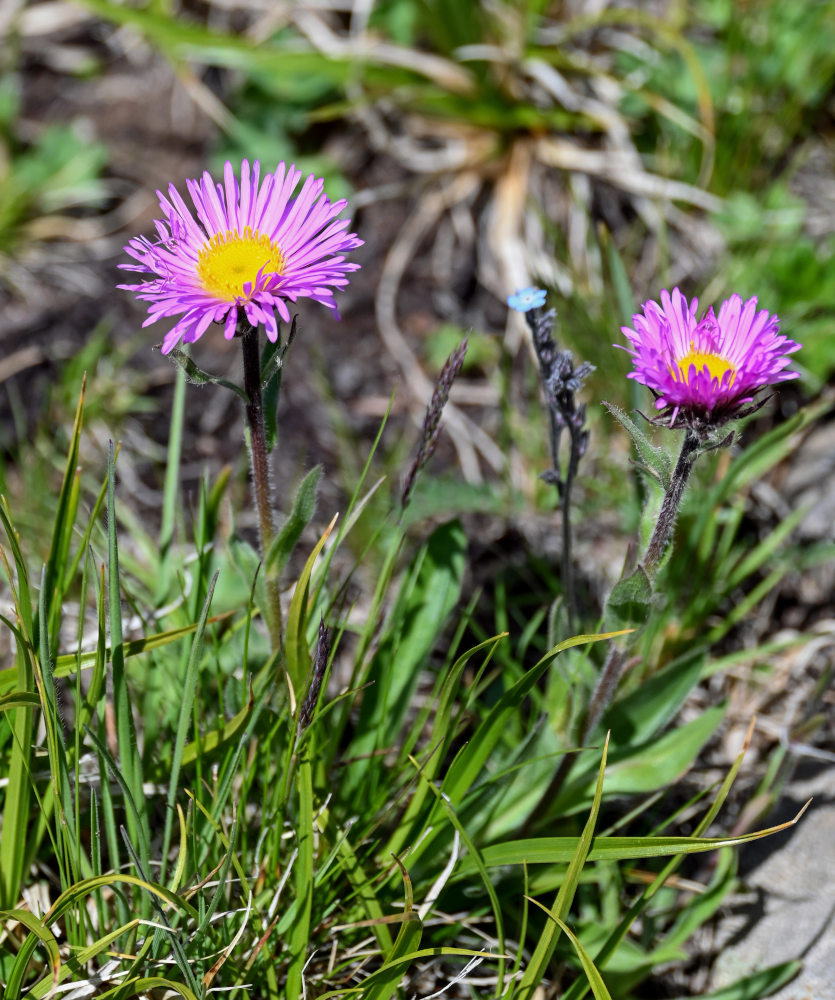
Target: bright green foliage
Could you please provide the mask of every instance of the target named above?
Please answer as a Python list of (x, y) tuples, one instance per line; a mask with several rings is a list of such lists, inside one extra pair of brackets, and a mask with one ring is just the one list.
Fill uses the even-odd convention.
[[(496, 997), (526, 997), (561, 962), (574, 969), (574, 1000), (587, 988), (597, 997), (628, 995), (656, 964), (676, 959), (689, 934), (713, 915), (735, 880), (728, 851), (705, 893), (689, 901), (668, 900), (662, 912), (645, 909), (685, 854), (730, 847), (758, 837), (704, 838), (742, 758), (693, 837), (643, 830), (638, 807), (628, 835), (595, 834), (609, 798), (670, 789), (691, 764), (723, 715), (719, 705), (678, 729), (665, 728), (708, 665), (705, 655), (688, 655), (649, 678), (640, 697), (628, 684), (605, 715), (608, 752), (581, 754), (559, 794), (541, 811), (538, 800), (563, 751), (565, 735), (538, 721), (550, 696), (541, 683), (558, 664), (573, 662), (581, 677), (594, 647), (613, 638), (599, 633), (565, 638), (527, 666), (505, 633), (465, 646), (476, 621), (459, 609), (468, 541), (458, 521), (443, 522), (417, 548), (393, 517), (378, 527), (383, 556), (374, 596), (364, 617), (344, 616), (331, 560), (362, 518), (365, 472), (339, 530), (332, 525), (311, 547), (306, 533), (318, 471), (303, 484), (288, 523), (286, 560), (295, 544), (310, 551), (288, 607), (285, 653), (270, 659), (255, 636), (256, 586), (220, 592), (219, 582), (235, 572), (220, 533), (219, 504), (229, 478), (204, 490), (193, 532), (200, 552), (191, 598), (161, 613), (154, 633), (125, 642), (122, 630), (124, 602), (136, 603), (143, 572), (165, 602), (177, 539), (165, 551), (142, 545), (145, 560), (156, 551), (158, 562), (122, 569), (117, 462), (112, 454), (92, 523), (78, 524), (83, 498), (75, 468), (83, 422), (79, 405), (42, 584), (34, 589), (10, 510), (0, 507), (15, 603), (18, 666), (1, 673), (0, 760), (11, 781), (3, 794), (2, 870), (6, 925), (18, 918), (26, 930), (0, 967), (6, 997), (44, 997), (53, 984), (83, 983), (113, 952), (124, 955), (122, 996), (143, 996), (156, 985), (199, 998), (216, 985), (266, 997), (298, 997), (314, 988), (323, 996), (395, 997), (410, 969), (428, 960), (450, 977), (470, 959), (496, 971)], [(324, 688), (307, 727), (298, 727), (296, 707), (306, 694), (319, 618), (329, 624), (334, 641), (330, 669), (350, 667), (350, 677)], [(44, 919), (15, 912), (33, 859), (56, 865), (61, 889)], [(98, 617), (96, 648), (65, 653), (52, 637), (63, 635), (67, 594), (78, 592)], [(668, 864), (623, 918), (605, 899), (626, 889), (618, 863), (666, 858)], [(783, 453), (792, 427), (743, 453), (718, 504)], [(495, 934), (493, 949), (467, 930), (431, 918), (464, 907)], [(372, 961), (343, 983), (356, 964), (350, 949), (370, 936)], [(538, 903), (519, 918), (525, 895), (557, 894), (544, 920)], [(630, 924), (642, 913), (658, 940), (629, 936)], [(67, 732), (57, 709), (57, 684), (76, 724)], [(33, 755), (36, 719), (44, 720), (44, 754)], [(81, 760), (91, 752), (99, 767), (92, 787)], [(317, 950), (336, 940), (332, 961), (317, 961)], [(51, 929), (58, 925), (72, 949), (63, 950)]]
[[(440, 988), (457, 977), (493, 977), (472, 994), (526, 1000), (545, 981), (570, 1000), (637, 997), (655, 968), (684, 959), (688, 938), (715, 915), (736, 885), (736, 848), (780, 828), (728, 838), (717, 815), (742, 764), (741, 754), (718, 791), (686, 778), (725, 717), (721, 702), (677, 726), (680, 708), (705, 677), (753, 663), (761, 669), (800, 636), (738, 651), (727, 640), (793, 570), (833, 556), (831, 547), (795, 545), (798, 510), (751, 542), (745, 516), (750, 490), (794, 449), (825, 405), (812, 406), (727, 454), (702, 456), (676, 526), (676, 546), (653, 583), (637, 568), (611, 591), (601, 622), (585, 621), (585, 635), (568, 635), (556, 572), (542, 552), (521, 552), (514, 571), (472, 580), (473, 514), (506, 517), (552, 506), (551, 486), (524, 497), (517, 486), (424, 476), (404, 518), (386, 500), (398, 453), (381, 429), (369, 459), (346, 438), (343, 490), (352, 500), (327, 531), (333, 511), (317, 509), (318, 466), (299, 483), (267, 560), (286, 590), (286, 648), (272, 657), (262, 636), (263, 566), (226, 511), (241, 485), (234, 469), (203, 480), (192, 506), (179, 486), (186, 380), (231, 386), (183, 355), (172, 412), (159, 532), (149, 533), (120, 482), (118, 449), (79, 470), (82, 405), (65, 441), (54, 413), (2, 489), (17, 495), (0, 503), (3, 614), (13, 651), (0, 675), (0, 992), (39, 999), (102, 975), (98, 996), (149, 997), (167, 988), (190, 1000), (223, 989), (233, 998), (411, 997), (417, 970), (429, 970)], [(799, 358), (807, 391), (831, 372), (832, 239), (805, 230), (806, 211), (779, 172), (814, 131), (832, 79), (831, 5), (696, 0), (663, 22), (622, 4), (568, 20), (568, 5), (447, 0), (379, 0), (371, 6), (370, 33), (383, 44), (370, 51), (320, 52), (291, 23), (260, 43), (187, 20), (170, 4), (84, 0), (99, 16), (139, 32), (179, 67), (200, 64), (232, 69), (236, 80), (226, 147), (267, 162), (285, 158), (335, 178), (304, 134), (307, 125), (384, 105), (418, 117), (426, 134), (471, 140), (463, 166), (490, 184), (515, 145), (556, 138), (592, 147), (609, 139), (607, 121), (621, 119), (646, 172), (729, 196), (715, 217), (729, 249), (703, 306), (732, 290), (758, 295), (805, 347)], [(670, 475), (674, 441), (633, 413), (649, 403), (624, 376), (626, 357), (608, 347), (636, 307), (628, 274), (643, 248), (641, 222), (625, 223), (615, 237), (595, 224), (587, 233), (590, 265), (560, 305), (559, 338), (596, 365), (588, 398), (612, 398), (611, 417), (590, 405), (597, 472), (581, 482), (583, 520), (615, 509), (626, 537), (644, 534)], [(0, 252), (19, 247), (37, 218), (96, 203), (104, 153), (66, 129), (49, 129), (24, 148), (17, 135), (14, 92), (0, 89)], [(114, 419), (155, 405), (102, 324), (65, 366), (55, 397), (76, 394), (82, 371), (100, 366), (86, 401), (88, 420)], [(513, 399), (517, 362), (491, 331), (472, 337), (468, 361), (500, 380), (500, 447), (517, 451), (533, 482), (545, 459), (537, 405)], [(580, 753), (575, 744), (611, 643), (628, 641), (634, 657)], [(597, 82), (604, 107), (571, 107), (530, 87), (554, 71), (579, 87)], [(746, 976), (715, 1000), (764, 997), (797, 973), (795, 962)], [(331, 630), (332, 650), (308, 726), (299, 725), (321, 621)], [(672, 878), (690, 854), (718, 858), (701, 893), (680, 892)], [(264, 354), (268, 433), (273, 446), (284, 353)], [(550, 254), (569, 261), (568, 235), (536, 205)], [(457, 336), (458, 318), (429, 337), (426, 356), (440, 362)], [(637, 451), (632, 476), (607, 456), (607, 442), (629, 438)], [(24, 888), (50, 892), (47, 915), (21, 908)], [(781, 780), (782, 751), (773, 758), (758, 793), (773, 796)], [(669, 234), (663, 212), (655, 237), (663, 280)], [(560, 28), (547, 45), (538, 34), (546, 14)], [(651, 880), (637, 887), (630, 872), (638, 861)], [(550, 784), (566, 759), (571, 765), (551, 795)], [(614, 640), (601, 630), (639, 629)]]
[[(1, 76), (0, 81), (0, 254), (8, 254), (28, 239), (38, 236), (37, 222), (42, 233), (47, 234), (49, 219), (69, 209), (98, 204), (104, 200), (107, 191), (99, 178), (108, 154), (101, 144), (88, 141), (70, 127), (50, 126), (42, 132), (35, 143), (25, 148), (18, 136), (17, 121), (19, 100), (12, 76)], [(0, 257), (0, 279), (4, 275)]]

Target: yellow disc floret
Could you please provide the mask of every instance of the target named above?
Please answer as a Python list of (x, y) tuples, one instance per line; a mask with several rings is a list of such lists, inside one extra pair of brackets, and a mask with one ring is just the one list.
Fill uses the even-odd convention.
[[(717, 353), (707, 351), (697, 350), (691, 340), (690, 351), (676, 361), (679, 376), (685, 383), (689, 382), (689, 374), (692, 365), (699, 372), (706, 368), (712, 379), (717, 379), (721, 382), (726, 372), (732, 372), (728, 384), (732, 386), (736, 373), (736, 367), (729, 361)], [(675, 377), (677, 373), (671, 369), (671, 373)]]
[(245, 296), (243, 285), (254, 282), (262, 268), (266, 273), (283, 274), (286, 262), (280, 248), (265, 235), (246, 227), (241, 235), (237, 230), (216, 234), (201, 248), (197, 266), (197, 274), (204, 289), (213, 296), (225, 301), (234, 301)]

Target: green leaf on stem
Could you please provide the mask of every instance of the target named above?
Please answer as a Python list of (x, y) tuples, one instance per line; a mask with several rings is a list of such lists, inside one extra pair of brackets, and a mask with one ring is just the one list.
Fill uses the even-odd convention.
[(243, 389), (234, 383), (220, 377), (214, 376), (200, 368), (196, 364), (183, 350), (174, 347), (168, 355), (184, 372), (188, 381), (197, 385), (212, 384), (219, 385), (237, 394), (246, 404), (248, 400), (247, 396)]
[(294, 712), (303, 699), (309, 681), (310, 663), (311, 658), (306, 636), (309, 586), (311, 574), (316, 560), (333, 530), (337, 518), (336, 514), (312, 551), (299, 578), (291, 601), (286, 623), (285, 644), (286, 669), (291, 698), (291, 707)]
[(316, 465), (303, 479), (295, 495), (291, 512), (270, 546), (266, 558), (266, 567), (268, 571), (280, 572), (285, 566), (303, 531), (313, 516), (315, 509), (317, 487), (322, 474), (322, 465)]
[(273, 451), (277, 437), (277, 409), (282, 379), (284, 358), (295, 337), (297, 317), (294, 315), (287, 341), (282, 343), (280, 338), (273, 342), (267, 341), (262, 352), (261, 363), (262, 396), (266, 445), (268, 453)]
[(669, 489), (672, 473), (672, 462), (670, 456), (664, 449), (652, 444), (647, 436), (635, 422), (622, 410), (614, 404), (603, 401), (604, 406), (617, 419), (632, 438), (642, 462), (641, 467), (660, 483), (664, 490)]
[(638, 566), (631, 574), (619, 580), (613, 588), (606, 603), (606, 623), (611, 627), (625, 628), (636, 625), (643, 625), (648, 618), (652, 597), (652, 587), (648, 576), (643, 566)]

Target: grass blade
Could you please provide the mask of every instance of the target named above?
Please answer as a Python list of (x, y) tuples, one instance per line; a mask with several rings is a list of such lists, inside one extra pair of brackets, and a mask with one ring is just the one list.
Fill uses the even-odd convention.
[(608, 750), (608, 735), (604, 746), (591, 811), (570, 863), (568, 870), (550, 912), (557, 923), (549, 923), (542, 933), (523, 976), (517, 995), (524, 1000), (528, 1000), (545, 977), (546, 970), (556, 948), (560, 926), (572, 903), (584, 867), (587, 862), (602, 797), (604, 775)]
[(182, 705), (175, 737), (168, 786), (168, 791), (161, 857), (162, 868), (159, 881), (164, 882), (173, 820), (186, 739), (191, 725), (192, 708), (198, 683), (198, 671), (202, 654), (203, 638), (213, 595), (219, 571), (213, 575), (203, 609), (193, 639), (182, 689)]

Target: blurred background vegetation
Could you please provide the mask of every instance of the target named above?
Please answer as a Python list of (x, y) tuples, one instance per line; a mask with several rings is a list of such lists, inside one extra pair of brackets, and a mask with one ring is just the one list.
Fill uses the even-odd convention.
[[(778, 658), (809, 634), (827, 635), (832, 584), (832, 328), (835, 315), (835, 4), (830, 0), (662, 0), (630, 6), (599, 0), (387, 0), (78, 2), (1, 0), (0, 13), (0, 484), (33, 551), (42, 551), (81, 377), (88, 371), (88, 402), (82, 460), (85, 488), (96, 494), (112, 436), (123, 441), (119, 464), (125, 527), (135, 543), (131, 571), (152, 600), (152, 537), (159, 527), (175, 370), (150, 347), (162, 338), (116, 285), (122, 243), (157, 216), (155, 189), (247, 155), (269, 166), (283, 158), (324, 176), (331, 197), (344, 196), (365, 246), (357, 256), (364, 266), (341, 299), (342, 322), (306, 309), (284, 381), (280, 428), (279, 496), (316, 462), (324, 463), (320, 510), (344, 509), (395, 384), (398, 393), (374, 468), (389, 478), (368, 509), (388, 509), (441, 362), (465, 333), (471, 339), (466, 368), (453, 393), (435, 473), (421, 481), (410, 516), (417, 534), (449, 514), (465, 514), (470, 532), (468, 595), (484, 594), (470, 627), (478, 640), (509, 627), (512, 640), (496, 661), (509, 672), (545, 651), (548, 608), (559, 587), (553, 488), (538, 479), (548, 452), (536, 377), (520, 317), (506, 315), (505, 295), (529, 283), (545, 287), (558, 313), (557, 337), (597, 370), (585, 388), (593, 442), (578, 484), (577, 558), (583, 605), (593, 615), (620, 568), (626, 541), (639, 529), (645, 488), (630, 464), (630, 446), (598, 402), (648, 406), (625, 376), (629, 358), (611, 347), (638, 302), (676, 284), (708, 305), (732, 293), (755, 296), (805, 348), (796, 358), (803, 379), (784, 387), (742, 441), (766, 440), (741, 458), (726, 486), (729, 453), (715, 454), (698, 469), (708, 505), (682, 511), (682, 559), (668, 567), (670, 601), (654, 618), (644, 640), (645, 669), (632, 683), (691, 664), (678, 704), (702, 676), (691, 712), (725, 694), (734, 706), (702, 767), (701, 788), (729, 758), (754, 709), (822, 746), (832, 744), (832, 721), (818, 711), (829, 675), (802, 663), (810, 700), (786, 721), (773, 701), (798, 661)], [(178, 527), (189, 534), (205, 481), (232, 467), (231, 491), (245, 497), (247, 475), (235, 401), (189, 386), (181, 472), (187, 493)], [(787, 774), (775, 734), (766, 729), (737, 810), (744, 826), (772, 805)], [(541, 705), (553, 715), (577, 713), (565, 690), (592, 685), (591, 660), (577, 659), (555, 675)], [(239, 363), (221, 338), (205, 337), (194, 353), (212, 371)], [(714, 658), (710, 670), (686, 658), (695, 636)], [(357, 553), (376, 541), (372, 527), (360, 523), (350, 542)], [(631, 985), (648, 971), (638, 960), (623, 980)], [(691, 758), (715, 731), (698, 729)], [(629, 705), (607, 723), (629, 727)], [(244, 535), (254, 527), (244, 512), (236, 526)], [(753, 663), (755, 681), (732, 672)], [(588, 924), (600, 917), (589, 901)]]
[[(505, 295), (528, 283), (550, 288), (561, 341), (597, 367), (586, 396), (634, 406), (642, 397), (623, 377), (629, 366), (625, 353), (609, 349), (638, 302), (676, 284), (708, 305), (735, 291), (778, 313), (788, 334), (803, 343), (801, 383), (785, 388), (775, 405), (789, 417), (803, 400), (823, 396), (835, 366), (830, 334), (835, 300), (835, 181), (833, 4), (680, 0), (635, 5), (527, 0), (355, 0), (292, 2), (10, 3), (2, 4), (3, 50), (0, 86), (0, 286), (3, 344), (0, 458), (13, 478), (41, 473), (14, 467), (16, 448), (46, 427), (45, 450), (74, 400), (81, 370), (91, 372), (89, 413), (141, 446), (122, 462), (144, 516), (156, 517), (174, 372), (149, 346), (161, 339), (158, 330), (139, 331), (139, 310), (114, 288), (121, 245), (132, 231), (147, 231), (157, 211), (153, 190), (241, 156), (292, 160), (325, 175), (331, 196), (346, 195), (363, 239), (362, 270), (342, 299), (343, 324), (310, 311), (284, 394), (296, 433), (287, 436), (278, 475), (283, 493), (317, 460), (327, 465), (326, 501), (346, 495), (394, 383), (399, 382), (392, 429), (382, 451), (387, 471), (399, 468), (444, 357), (466, 331), (471, 341), (468, 360), (448, 417), (445, 468), (461, 472), (425, 482), (415, 510), (524, 514), (523, 534), (551, 545), (552, 489), (537, 480), (546, 448), (535, 377), (520, 317), (506, 317)], [(596, 439), (582, 487), (589, 522), (614, 496), (624, 520), (607, 528), (616, 543), (637, 524), (640, 495), (619, 485), (628, 466), (628, 447), (599, 406), (589, 413)], [(184, 477), (195, 489), (207, 460), (244, 467), (228, 402), (217, 402), (189, 418)], [(229, 364), (223, 344), (200, 344), (206, 366)], [(586, 569), (593, 590), (607, 584), (587, 546)]]

